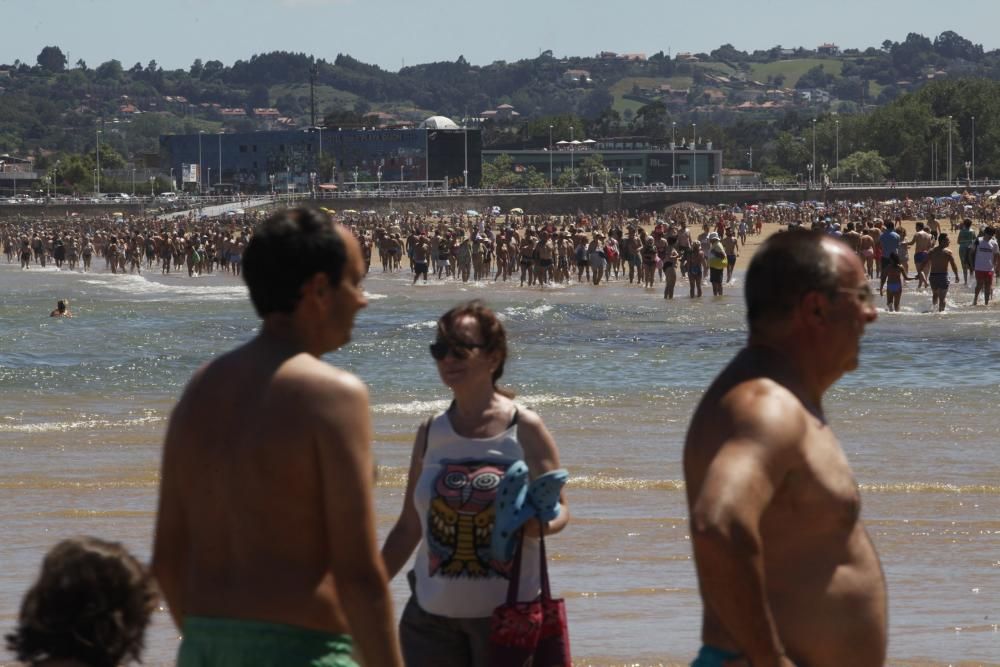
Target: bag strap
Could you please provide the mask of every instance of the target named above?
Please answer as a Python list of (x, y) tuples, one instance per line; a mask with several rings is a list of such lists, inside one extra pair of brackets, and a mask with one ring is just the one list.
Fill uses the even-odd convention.
[(424, 432), (423, 445), (421, 455), (422, 459), (426, 455), (429, 439), (429, 432), (432, 422), (433, 424), (434, 417), (432, 416), (427, 418), (424, 425)]
[(540, 572), (542, 599), (549, 602), (552, 599), (547, 565), (547, 561), (544, 538), (544, 534), (547, 522), (542, 528), (539, 540), (540, 568)]
[(522, 553), (524, 541), (524, 532), (522, 528), (519, 532), (518, 543), (515, 549), (515, 554), (513, 564), (510, 573), (507, 596), (507, 604), (512, 605), (517, 603), (521, 569)]
[[(519, 532), (518, 544), (515, 550), (515, 554), (510, 574), (507, 596), (507, 604), (512, 605), (518, 602), (518, 596), (521, 573), (522, 554), (525, 540), (524, 531), (522, 528)], [(552, 600), (547, 564), (547, 560), (544, 539), (544, 525), (539, 540), (539, 552), (540, 562), (539, 566), (541, 585), (541, 594), (543, 602)]]

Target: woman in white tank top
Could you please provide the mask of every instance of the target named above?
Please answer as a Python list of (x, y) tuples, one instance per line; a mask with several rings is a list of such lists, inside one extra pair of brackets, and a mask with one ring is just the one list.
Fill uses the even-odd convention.
[[(477, 667), (486, 665), (490, 614), (506, 600), (510, 563), (494, 561), (490, 554), (496, 490), (508, 466), (519, 459), (526, 462), (532, 479), (560, 467), (558, 449), (537, 413), (515, 406), (511, 393), (497, 387), (507, 356), (506, 333), (493, 312), (477, 300), (453, 308), (438, 321), (437, 340), (431, 347), (442, 382), (452, 390), (454, 399), (449, 408), (420, 427), (415, 440), (402, 512), (381, 550), (391, 579), (401, 570), (416, 549), (416, 559), (409, 577), (413, 593), (400, 620), (400, 638), (407, 667)], [(531, 600), (539, 593), (537, 540), (540, 524), (533, 519), (526, 526), (520, 591), (522, 600)], [(546, 526), (546, 535), (561, 532), (570, 517), (563, 497), (560, 515)]]

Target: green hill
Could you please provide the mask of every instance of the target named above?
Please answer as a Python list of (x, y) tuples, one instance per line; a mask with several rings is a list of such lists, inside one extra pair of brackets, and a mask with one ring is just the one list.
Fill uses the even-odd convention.
[(801, 76), (811, 69), (819, 65), (823, 66), (825, 71), (836, 76), (840, 76), (843, 68), (843, 63), (840, 59), (822, 58), (806, 58), (800, 59), (780, 60), (768, 63), (754, 63), (751, 68), (752, 79), (764, 83), (769, 77), (784, 76), (784, 87), (793, 88)]

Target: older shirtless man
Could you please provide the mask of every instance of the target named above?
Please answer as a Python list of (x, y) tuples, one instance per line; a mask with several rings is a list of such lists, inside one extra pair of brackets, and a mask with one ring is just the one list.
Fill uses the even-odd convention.
[(707, 390), (692, 420), (686, 440), (684, 461), (694, 554), (704, 606), (702, 636), (704, 644), (694, 666), (751, 666), (880, 667), (885, 660), (887, 623), (885, 582), (878, 557), (861, 521), (858, 488), (841, 447), (825, 418), (821, 396), (842, 374), (856, 368), (863, 329), (877, 317), (866, 273), (854, 252), (842, 242), (815, 232), (793, 231), (774, 236), (759, 248), (746, 274), (746, 297), (750, 333), (748, 342)]
[(367, 303), (360, 284), (365, 270), (357, 242), (320, 212), (298, 209), (279, 212), (260, 226), (245, 251), (243, 272), (253, 303), (264, 324), (253, 340), (213, 360), (194, 375), (171, 416), (164, 446), (153, 568), (174, 620), (183, 633), (177, 665), (261, 667), (350, 666), (355, 642), (366, 665), (399, 667), (401, 663), (386, 574), (375, 540), (371, 440), (367, 390), (358, 378), (323, 361), (318, 357), (349, 342), (354, 316)]

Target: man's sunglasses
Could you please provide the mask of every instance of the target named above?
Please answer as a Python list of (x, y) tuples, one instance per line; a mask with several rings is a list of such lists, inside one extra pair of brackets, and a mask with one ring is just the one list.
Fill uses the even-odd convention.
[(466, 359), (470, 356), (473, 349), (481, 349), (487, 347), (483, 344), (475, 344), (456, 341), (438, 341), (429, 345), (430, 352), (433, 358), (438, 361), (444, 360), (450, 353), (455, 359), (462, 360)]

